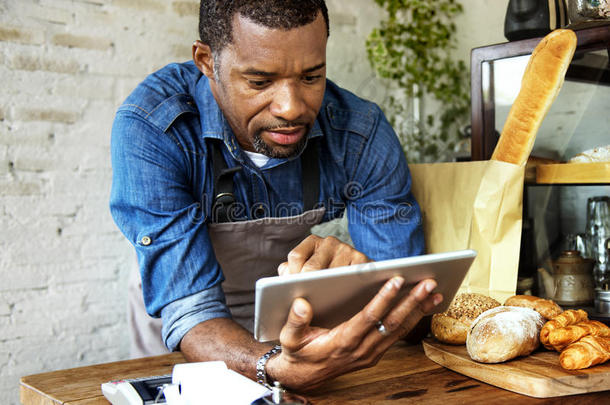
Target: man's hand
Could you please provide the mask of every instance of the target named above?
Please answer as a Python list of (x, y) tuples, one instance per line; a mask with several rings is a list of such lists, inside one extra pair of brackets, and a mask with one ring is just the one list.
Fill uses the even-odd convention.
[(279, 275), (292, 274), (348, 265), (365, 263), (370, 262), (367, 256), (347, 244), (342, 242), (336, 238), (331, 236), (324, 238), (315, 235), (311, 235), (305, 239), (290, 252), (287, 257), (287, 261), (279, 265), (278, 270)]
[[(313, 314), (310, 304), (301, 297), (295, 300), (281, 333), (280, 340), (283, 351), (277, 356), (271, 358), (267, 365), (267, 373), (284, 386), (294, 389), (310, 389), (329, 379), (348, 372), (375, 365), (388, 348), (399, 339), (404, 336), (418, 323), (422, 316), (443, 300), (440, 294), (429, 294), (436, 286), (435, 280), (425, 280), (416, 285), (406, 297), (402, 298), (396, 305), (392, 304), (404, 282), (403, 278), (395, 277), (388, 281), (364, 309), (349, 320), (330, 330), (310, 326)], [(377, 326), (380, 320), (388, 332), (383, 336), (378, 330)]]

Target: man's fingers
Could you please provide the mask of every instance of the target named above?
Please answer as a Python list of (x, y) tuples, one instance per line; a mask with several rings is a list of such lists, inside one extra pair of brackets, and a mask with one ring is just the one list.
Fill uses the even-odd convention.
[(360, 330), (364, 333), (366, 333), (385, 317), (386, 313), (391, 309), (393, 300), (395, 299), (404, 283), (404, 279), (400, 276), (396, 276), (386, 282), (384, 285), (370, 302), (361, 311), (348, 321), (348, 330)]
[(278, 268), (278, 272), (280, 275), (300, 273), (306, 261), (313, 255), (316, 250), (316, 244), (320, 238), (314, 235), (310, 235), (288, 253), (287, 262), (282, 263)]
[(294, 300), (286, 322), (280, 333), (280, 341), (283, 348), (287, 351), (297, 351), (307, 343), (307, 337), (310, 323), (313, 316), (313, 311), (310, 304), (304, 298), (298, 298)]
[(375, 358), (397, 339), (397, 337), (393, 337), (391, 331), (387, 330), (388, 333), (383, 335), (377, 329), (380, 322), (385, 322), (386, 315), (390, 312), (395, 304), (395, 301), (404, 283), (404, 278), (396, 276), (387, 281), (371, 301), (356, 315), (342, 325), (341, 336), (345, 346), (355, 352), (355, 357), (364, 361), (364, 364), (371, 364), (372, 359)]
[(344, 266), (354, 264), (366, 263), (370, 261), (367, 256), (347, 244), (332, 236), (322, 238), (315, 235), (310, 235), (292, 250), (288, 254), (287, 261), (281, 264), (278, 268), (278, 274), (283, 275)]
[(333, 237), (329, 237), (317, 240), (315, 251), (312, 254), (304, 263), (301, 270), (302, 272), (306, 272), (329, 268), (337, 253), (337, 249), (336, 245), (342, 243)]
[(326, 267), (331, 268), (364, 263), (370, 262), (370, 259), (364, 254), (358, 251), (349, 245), (341, 242), (337, 240), (337, 246), (334, 246), (330, 249), (334, 252), (331, 263)]
[(429, 312), (442, 301), (442, 295), (438, 294), (430, 294), (437, 285), (436, 281), (429, 279), (420, 282), (391, 310), (383, 320), (383, 324), (390, 333), (398, 332), (401, 335), (408, 333), (425, 314)]
[(379, 324), (372, 328), (364, 338), (357, 350), (356, 357), (377, 359), (399, 338), (405, 336), (417, 324), (424, 314), (428, 312), (435, 306), (443, 300), (441, 294), (429, 294), (436, 286), (435, 280), (424, 280), (414, 287), (411, 291), (389, 310), (387, 314), (380, 320), (385, 330), (383, 334), (378, 330)]
[(350, 264), (354, 265), (355, 264), (360, 264), (367, 263), (371, 262), (371, 259), (370, 259), (364, 254), (358, 251), (355, 251), (351, 256), (351, 260)]

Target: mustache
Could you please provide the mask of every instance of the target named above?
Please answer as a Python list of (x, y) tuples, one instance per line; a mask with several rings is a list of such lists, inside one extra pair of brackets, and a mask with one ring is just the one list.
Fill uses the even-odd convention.
[(310, 123), (303, 121), (295, 121), (279, 120), (274, 123), (267, 123), (259, 128), (262, 131), (272, 131), (280, 129), (296, 127), (309, 127)]

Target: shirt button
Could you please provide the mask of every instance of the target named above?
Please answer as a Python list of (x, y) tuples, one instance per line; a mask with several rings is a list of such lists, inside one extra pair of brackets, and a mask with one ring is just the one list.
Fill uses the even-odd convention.
[(149, 246), (152, 242), (152, 240), (149, 236), (145, 236), (141, 238), (141, 244), (145, 246)]
[(264, 216), (265, 212), (263, 205), (261, 205), (259, 204), (256, 209), (255, 212), (255, 214), (256, 218), (260, 218)]

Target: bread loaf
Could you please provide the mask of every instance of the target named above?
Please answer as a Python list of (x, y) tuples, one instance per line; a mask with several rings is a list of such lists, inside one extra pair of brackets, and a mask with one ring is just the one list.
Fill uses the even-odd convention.
[(507, 299), (504, 304), (506, 306), (514, 306), (530, 308), (538, 312), (547, 320), (551, 319), (563, 312), (562, 308), (553, 301), (529, 295), (516, 295)]
[(605, 146), (601, 146), (591, 149), (582, 152), (569, 159), (568, 163), (587, 163), (606, 162), (610, 162), (610, 144)]
[(560, 365), (566, 369), (573, 370), (587, 368), (604, 362), (610, 360), (610, 338), (606, 337), (592, 336), (586, 336), (578, 341), (569, 345), (560, 355)]
[(510, 110), (497, 145), (492, 155), (492, 159), (521, 165), (525, 164), (534, 144), (535, 138), (539, 128), (551, 105), (555, 99), (563, 83), (566, 71), (572, 59), (576, 47), (577, 39), (573, 31), (565, 29), (558, 29), (545, 36), (535, 48), (530, 58), (522, 79), (520, 91)]
[(579, 309), (577, 310), (567, 310), (545, 323), (540, 333), (540, 341), (548, 350), (553, 350), (552, 346), (549, 342), (549, 333), (553, 330), (582, 322), (588, 320), (588, 314), (583, 310)]
[(501, 306), (487, 311), (482, 314), (475, 320), (467, 338), (467, 350), (471, 358), (476, 361), (486, 363), (497, 363), (507, 361), (516, 357), (528, 355), (539, 346), (539, 333), (545, 319), (537, 312), (529, 308), (505, 306)]
[(431, 325), (431, 330), (436, 339), (444, 343), (455, 344), (465, 344), (468, 331), (473, 321), (482, 313), (489, 309), (500, 306), (500, 303), (494, 299), (484, 295), (475, 293), (463, 293), (457, 295), (451, 304), (445, 312), (433, 315)]
[(606, 337), (610, 338), (610, 327), (598, 321), (593, 320), (589, 320), (562, 328), (558, 328), (551, 331), (548, 336), (549, 345), (553, 347), (556, 351), (560, 352), (572, 343), (576, 342), (585, 336), (593, 336)]

